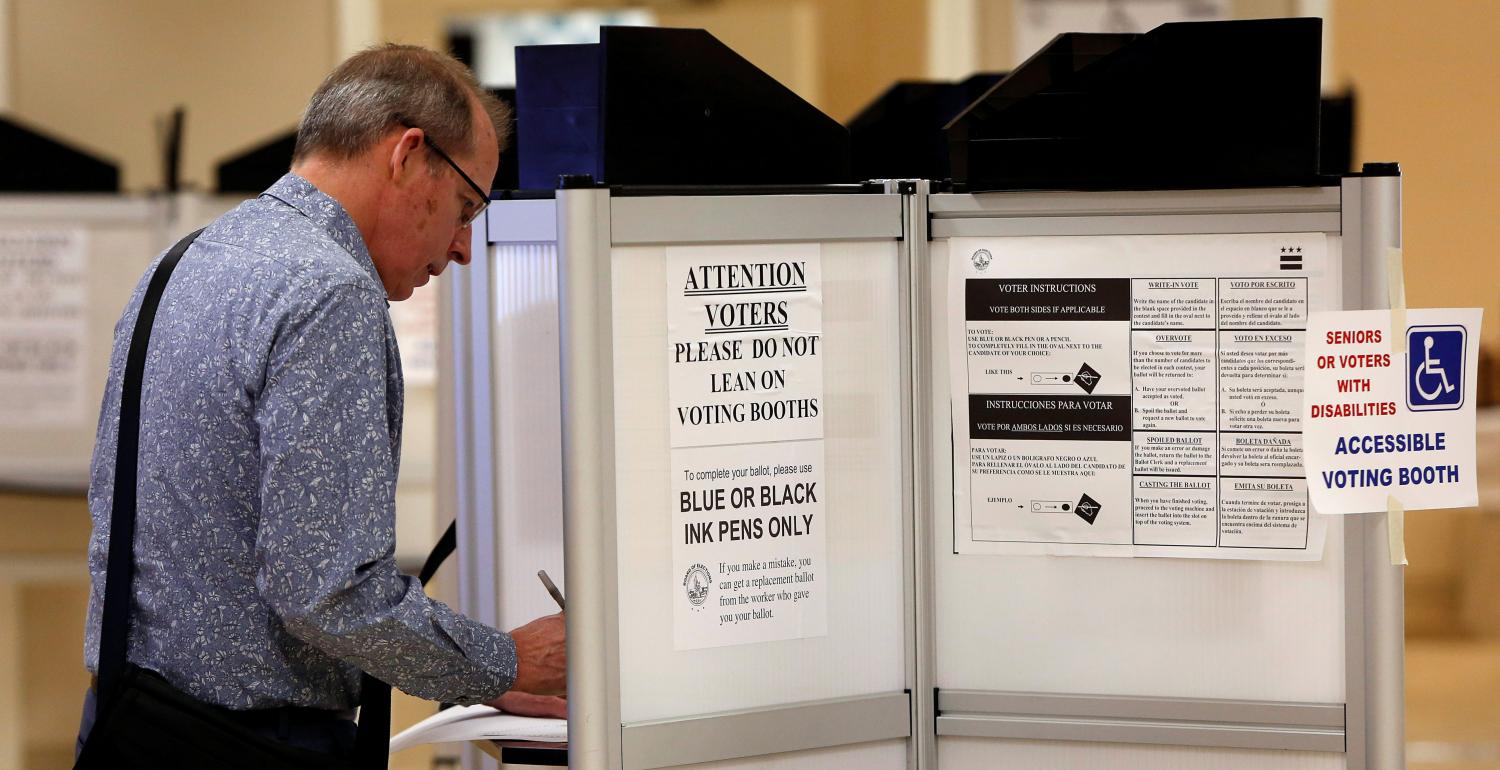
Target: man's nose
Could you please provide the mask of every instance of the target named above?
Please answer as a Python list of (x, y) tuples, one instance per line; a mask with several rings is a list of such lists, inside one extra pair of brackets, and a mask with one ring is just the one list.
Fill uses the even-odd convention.
[(465, 226), (459, 230), (454, 239), (450, 244), (448, 256), (450, 260), (461, 265), (467, 265), (471, 262), (472, 226)]

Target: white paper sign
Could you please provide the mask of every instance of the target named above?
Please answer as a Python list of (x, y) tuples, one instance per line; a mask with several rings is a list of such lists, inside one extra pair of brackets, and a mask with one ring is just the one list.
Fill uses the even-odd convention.
[(674, 449), (673, 499), (678, 504), (673, 518), (675, 594), (675, 648), (691, 649), (826, 635), (825, 521), (823, 447), (821, 439), (748, 447), (738, 445)]
[(672, 451), (674, 648), (693, 649), (826, 635), (826, 488), (824, 483), (821, 246), (814, 244), (671, 247), (667, 249), (669, 415)]
[(960, 553), (989, 553), (1304, 560), (1320, 558), (1327, 525), (1309, 512), (1299, 421), (1303, 336), (1310, 311), (1327, 308), (1337, 295), (1336, 274), (1329, 272), (1327, 238), (1317, 233), (1158, 236), (954, 238), (950, 242), (950, 352), (955, 458), (955, 550)]
[(821, 279), (819, 246), (787, 244), (668, 248), (668, 288), (671, 299), (668, 311), (670, 345), (671, 443), (675, 447), (822, 438)]
[(80, 229), (30, 229), (0, 231), (0, 426), (31, 427), (74, 424), (91, 419), (93, 405), (85, 404), (88, 287), (86, 271), (87, 233)]
[(416, 291), (406, 300), (389, 304), (389, 311), (400, 352), (403, 380), (407, 386), (430, 386), (436, 382), (437, 362), (438, 314), (437, 286), (429, 286), (424, 289)]
[[(1482, 311), (1478, 309), (1423, 309), (1406, 311), (1404, 328), (1392, 331), (1392, 312), (1385, 310), (1316, 313), (1310, 321), (1306, 349), (1306, 393), (1303, 409), (1306, 477), (1314, 510), (1325, 515), (1388, 511), (1388, 496), (1395, 497), (1407, 510), (1477, 506), (1475, 390)], [(1402, 340), (1407, 344), (1405, 354), (1392, 351)]]

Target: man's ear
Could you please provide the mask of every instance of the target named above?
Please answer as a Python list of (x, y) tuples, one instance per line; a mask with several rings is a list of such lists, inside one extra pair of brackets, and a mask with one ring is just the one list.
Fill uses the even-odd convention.
[(397, 136), (390, 150), (388, 171), (390, 178), (398, 184), (402, 184), (409, 178), (412, 171), (418, 168), (418, 162), (416, 157), (424, 140), (424, 135), (422, 130), (418, 128), (407, 128)]

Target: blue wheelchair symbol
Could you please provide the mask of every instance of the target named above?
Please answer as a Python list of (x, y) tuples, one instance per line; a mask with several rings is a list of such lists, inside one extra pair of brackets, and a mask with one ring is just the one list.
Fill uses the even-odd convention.
[(1407, 329), (1407, 407), (1413, 411), (1457, 410), (1465, 403), (1463, 390), (1466, 331), (1463, 326), (1415, 326)]

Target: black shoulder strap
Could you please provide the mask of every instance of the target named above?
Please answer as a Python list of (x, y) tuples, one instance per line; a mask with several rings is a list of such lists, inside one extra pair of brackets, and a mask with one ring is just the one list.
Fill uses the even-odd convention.
[(449, 524), (444, 533), (434, 546), (419, 573), (418, 579), (425, 585), (430, 581), (439, 567), (456, 549), (456, 521)]
[[(366, 673), (361, 676), (361, 690), (359, 724), (353, 755), (354, 765), (362, 770), (382, 770), (388, 766), (391, 707), (391, 686)], [(451, 522), (431, 551), (417, 577), (424, 585), (429, 582), (442, 563), (456, 548), (456, 522)]]
[(201, 233), (201, 229), (186, 236), (171, 249), (156, 268), (142, 300), (132, 335), (122, 382), (116, 459), (98, 666), (100, 702), (108, 702), (126, 665), (134, 564), (133, 544), (136, 519), (140, 406), (143, 373), (154, 319), (165, 287), (180, 258)]

